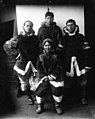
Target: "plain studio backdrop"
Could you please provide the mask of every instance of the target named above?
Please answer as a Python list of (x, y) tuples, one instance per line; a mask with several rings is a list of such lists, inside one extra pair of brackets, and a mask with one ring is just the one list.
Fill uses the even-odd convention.
[[(16, 5), (16, 10), (17, 20), (17, 24), (18, 34), (22, 29), (23, 24), (26, 20), (30, 20), (32, 21), (34, 25), (33, 28), (35, 32), (36, 35), (38, 31), (38, 30), (41, 25), (41, 24), (45, 19), (45, 13), (47, 12), (48, 6), (38, 5)], [(80, 33), (85, 34), (84, 27), (84, 6), (75, 6), (71, 5), (73, 6), (49, 6), (50, 10), (50, 11), (54, 13), (54, 20), (57, 24), (58, 25), (59, 25), (62, 30), (63, 28), (66, 24), (66, 21), (71, 18), (77, 21), (75, 22), (79, 25)]]

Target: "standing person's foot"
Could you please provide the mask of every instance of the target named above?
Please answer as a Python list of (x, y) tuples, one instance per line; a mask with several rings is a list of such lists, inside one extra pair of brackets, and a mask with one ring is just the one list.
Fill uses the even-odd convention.
[(87, 105), (88, 103), (87, 99), (85, 98), (81, 98), (81, 101), (82, 105)]
[(44, 108), (42, 104), (38, 104), (38, 106), (36, 112), (37, 114), (41, 114), (44, 110)]
[(19, 98), (23, 96), (24, 94), (24, 92), (19, 89), (17, 91), (16, 97), (17, 95), (17, 98)]
[(30, 105), (34, 105), (34, 99), (32, 97), (28, 97), (28, 104)]
[(56, 107), (56, 111), (58, 115), (61, 115), (63, 112), (62, 108), (58, 107)]
[(62, 111), (61, 104), (59, 103), (55, 103), (55, 108), (58, 115), (64, 114), (63, 113), (63, 109)]

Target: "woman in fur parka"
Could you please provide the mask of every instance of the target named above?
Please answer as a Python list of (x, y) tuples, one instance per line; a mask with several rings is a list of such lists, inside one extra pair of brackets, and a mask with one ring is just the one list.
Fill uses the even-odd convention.
[(55, 103), (55, 107), (56, 111), (58, 114), (62, 114), (62, 109), (61, 105), (63, 94), (63, 89), (64, 83), (62, 75), (62, 66), (60, 61), (57, 55), (52, 53), (53, 47), (53, 42), (50, 38), (46, 38), (43, 42), (42, 45), (43, 49), (43, 53), (39, 55), (39, 57), (37, 61), (37, 68), (39, 81), (36, 91), (36, 98), (38, 106), (37, 110), (36, 111), (37, 114), (39, 114), (43, 112), (44, 110), (44, 100), (46, 96), (48, 91), (50, 91), (53, 97)]

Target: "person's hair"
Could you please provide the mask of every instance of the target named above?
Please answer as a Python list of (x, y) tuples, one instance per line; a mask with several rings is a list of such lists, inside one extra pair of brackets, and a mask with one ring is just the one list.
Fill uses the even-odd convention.
[(47, 16), (51, 16), (53, 19), (54, 15), (53, 12), (49, 12), (49, 11), (45, 13), (45, 19)]
[(26, 23), (29, 22), (32, 24), (33, 27), (33, 22), (29, 20), (28, 20), (24, 22), (23, 26), (25, 26)]
[(66, 25), (70, 22), (71, 22), (75, 25), (76, 25), (76, 21), (72, 19), (68, 19), (70, 20), (67, 20)]

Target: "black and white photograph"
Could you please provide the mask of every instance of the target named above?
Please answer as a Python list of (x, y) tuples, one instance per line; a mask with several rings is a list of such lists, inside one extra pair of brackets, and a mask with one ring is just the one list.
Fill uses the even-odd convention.
[(95, 79), (94, 81), (95, 75), (95, 0), (0, 0), (0, 119), (53, 119), (95, 119)]

